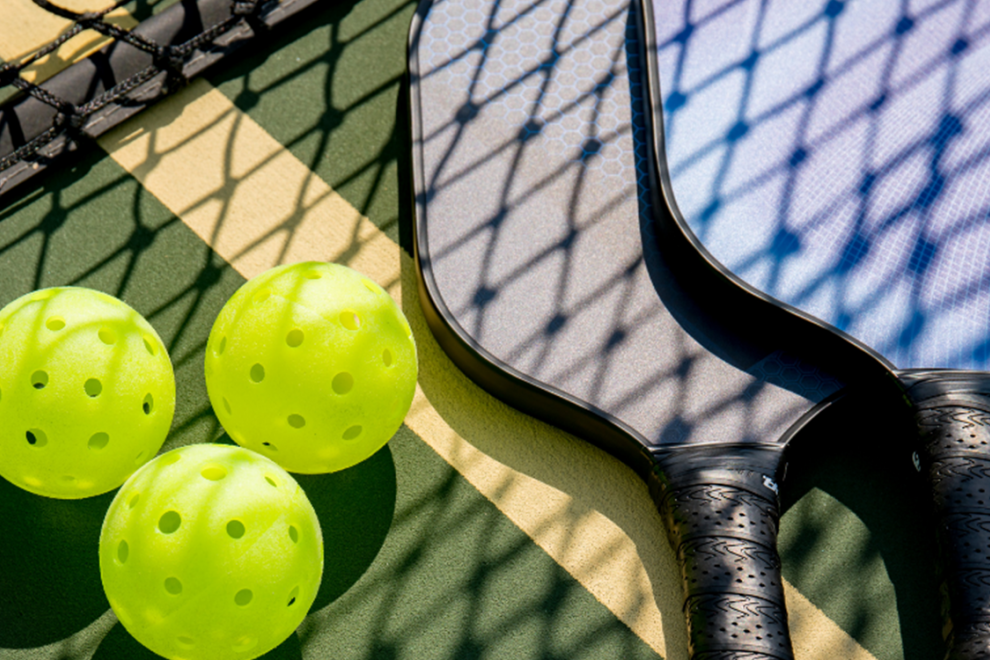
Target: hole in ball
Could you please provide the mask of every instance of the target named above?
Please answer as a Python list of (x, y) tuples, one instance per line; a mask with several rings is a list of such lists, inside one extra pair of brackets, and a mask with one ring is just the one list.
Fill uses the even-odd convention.
[(290, 525), (288, 532), (291, 539), (293, 543), (297, 543), (299, 539), (299, 535), (298, 531), (295, 527)]
[(382, 354), (382, 359), (385, 366), (388, 367), (392, 365), (393, 359), (392, 353), (389, 349), (385, 349)]
[[(178, 636), (176, 639), (178, 643), (182, 646), (186, 648), (191, 648), (195, 646), (195, 641), (191, 638), (187, 636)], [(180, 586), (180, 592), (181, 590), (181, 584)]]
[(170, 577), (165, 580), (164, 585), (167, 592), (173, 595), (178, 595), (182, 593), (183, 587), (181, 581), (174, 577)]
[(54, 331), (59, 331), (65, 327), (65, 320), (58, 316), (54, 316), (49, 318), (46, 322), (46, 326), (49, 330)]
[(107, 345), (112, 345), (116, 343), (117, 339), (116, 332), (115, 334), (114, 330), (108, 327), (102, 327), (98, 332), (98, 336), (101, 342)]
[(144, 398), (142, 405), (142, 409), (145, 415), (149, 415), (152, 413), (154, 406), (154, 400), (152, 394), (148, 393)]
[(35, 428), (33, 429), (29, 429), (26, 433), (27, 442), (34, 447), (39, 448), (46, 446), (48, 442), (47, 435), (40, 429)]
[(147, 335), (142, 336), (144, 346), (147, 352), (153, 357), (157, 355), (157, 342), (151, 337)]
[(253, 382), (258, 383), (265, 379), (265, 370), (262, 364), (256, 364), (251, 367), (250, 373), (250, 377)]
[(107, 445), (109, 441), (109, 435), (104, 432), (95, 433), (89, 440), (88, 445), (89, 449), (95, 451), (104, 449)]
[(177, 451), (171, 451), (164, 455), (161, 460), (161, 464), (164, 466), (172, 465), (178, 462), (181, 458), (181, 454)]
[(146, 452), (142, 451), (137, 454), (135, 458), (135, 462), (136, 464), (140, 464)]
[(304, 277), (307, 279), (314, 280), (319, 279), (323, 276), (320, 272), (313, 270), (304, 272)]
[(237, 520), (230, 520), (226, 526), (226, 532), (231, 538), (238, 539), (242, 538), (246, 531), (244, 524)]
[(347, 330), (355, 331), (359, 329), (361, 324), (361, 319), (355, 312), (348, 310), (340, 313), (340, 322)]
[(49, 381), (49, 376), (45, 371), (37, 370), (31, 376), (31, 384), (36, 389), (42, 389), (48, 385)]
[(378, 295), (379, 291), (373, 283), (367, 279), (363, 279), (362, 282), (365, 287), (372, 293)]
[(269, 475), (266, 475), (265, 478), (266, 481), (271, 487), (276, 488), (279, 486), (273, 477)]
[(262, 445), (267, 449), (270, 451), (277, 451), (277, 447), (273, 444), (269, 442), (263, 442)]
[(84, 390), (89, 397), (94, 398), (100, 395), (102, 391), (102, 383), (98, 379), (90, 378), (84, 383)]
[(270, 289), (264, 288), (256, 293), (253, 299), (255, 304), (259, 304), (264, 302), (270, 297), (272, 293)]
[(243, 607), (248, 605), (252, 601), (253, 597), (253, 592), (249, 589), (243, 589), (238, 591), (234, 598), (236, 605)]
[(353, 387), (354, 383), (354, 378), (349, 372), (340, 372), (332, 379), (332, 388), (336, 394), (341, 395), (347, 394)]
[(63, 475), (60, 480), (66, 483), (71, 483), (75, 481), (77, 477), (70, 475)]
[(212, 481), (218, 481), (224, 478), (227, 474), (226, 469), (220, 466), (212, 465), (204, 468), (201, 472), (201, 476), (206, 479)]
[(226, 341), (227, 341), (225, 336), (220, 338), (220, 339), (215, 349), (215, 354), (218, 356), (222, 355), (226, 347)]
[(162, 533), (171, 534), (178, 530), (181, 524), (181, 517), (179, 513), (173, 510), (165, 513), (161, 516), (157, 526)]
[(304, 337), (304, 333), (299, 329), (297, 328), (292, 330), (287, 334), (286, 341), (287, 345), (294, 348), (299, 346), (303, 343)]
[(134, 495), (133, 495), (129, 502), (129, 507), (130, 509), (134, 509), (137, 505), (140, 499), (140, 494), (136, 494)]
[(352, 440), (356, 438), (361, 434), (363, 429), (361, 425), (355, 425), (350, 427), (344, 432), (342, 436), (344, 440)]
[(222, 403), (225, 410), (228, 415), (232, 415), (232, 410), (230, 405), (228, 401), (225, 397), (222, 397)]
[(257, 639), (249, 636), (245, 636), (238, 639), (236, 643), (232, 647), (233, 652), (242, 653), (248, 651), (254, 647), (257, 643)]
[(30, 301), (34, 302), (41, 301), (51, 298), (55, 294), (55, 290), (50, 289), (39, 291), (31, 295)]
[(291, 606), (295, 603), (299, 593), (299, 587), (297, 586), (292, 589), (289, 595), (287, 606)]
[(301, 428), (305, 426), (305, 420), (302, 416), (297, 414), (293, 414), (288, 417), (288, 422), (291, 427), (296, 428)]
[(129, 547), (126, 540), (121, 540), (118, 546), (117, 555), (118, 559), (121, 564), (126, 563), (127, 559), (129, 555)]

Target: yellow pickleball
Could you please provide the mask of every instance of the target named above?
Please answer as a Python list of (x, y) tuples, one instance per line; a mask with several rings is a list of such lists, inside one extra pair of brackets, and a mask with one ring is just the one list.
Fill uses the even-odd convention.
[(394, 301), (382, 288), (354, 270), (333, 263), (308, 262), (274, 268), (250, 280), (230, 298), (214, 323), (208, 342), (205, 369), (209, 397), (220, 423), (235, 442), (271, 458), (289, 471), (301, 473), (327, 473), (347, 468), (373, 455), (395, 435), (411, 405), (417, 377), (416, 348), (408, 322)]
[(131, 473), (158, 453), (170, 428), (175, 406), (175, 379), (167, 351), (155, 330), (137, 311), (110, 295), (77, 286), (43, 289), (18, 298), (0, 310), (0, 476), (30, 492), (56, 498), (73, 499), (97, 495), (118, 487)]
[(250, 660), (275, 648), (299, 626), (317, 596), (323, 569), (323, 542), (319, 521), (304, 491), (288, 473), (264, 457), (238, 446), (196, 444), (165, 453), (133, 474), (116, 495), (104, 519), (99, 545), (100, 570), (105, 593), (120, 622), (135, 639), (157, 654), (173, 660)]

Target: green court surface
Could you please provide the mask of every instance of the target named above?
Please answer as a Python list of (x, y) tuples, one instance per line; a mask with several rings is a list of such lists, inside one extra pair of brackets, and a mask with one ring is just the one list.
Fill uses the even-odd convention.
[[(407, 36), (415, 5), (393, 0), (326, 2), (260, 52), (195, 84), (50, 173), (0, 210), (0, 306), (38, 287), (84, 285), (116, 295), (146, 316), (162, 337), (175, 366), (178, 399), (173, 427), (162, 451), (193, 443), (229, 442), (210, 407), (203, 375), (204, 349), (213, 320), (229, 296), (254, 273), (283, 262), (314, 258), (340, 261), (364, 271), (402, 301), (420, 350), (420, 390), (406, 424), (386, 447), (365, 463), (336, 474), (298, 477), (320, 516), (325, 542), (325, 578), (314, 605), (299, 631), (265, 658), (403, 660), (687, 658), (677, 570), (644, 484), (616, 460), (565, 434), (510, 410), (467, 381), (436, 346), (419, 310), (410, 248), (407, 118), (403, 97)], [(786, 482), (780, 548), (797, 658), (931, 659), (940, 655), (941, 635), (933, 534), (923, 487), (903, 453), (890, 451), (908, 437), (878, 420), (850, 429), (847, 413), (818, 418), (797, 440)], [(101, 589), (97, 557), (100, 523), (114, 493), (75, 502), (38, 498), (0, 480), (0, 660), (136, 659), (153, 657), (118, 624)], [(206, 187), (169, 182), (179, 170)], [(218, 165), (198, 153), (216, 154)]]

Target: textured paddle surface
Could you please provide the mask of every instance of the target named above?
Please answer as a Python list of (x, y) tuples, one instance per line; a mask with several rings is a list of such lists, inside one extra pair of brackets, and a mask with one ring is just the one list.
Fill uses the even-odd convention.
[(984, 370), (990, 368), (990, 222), (990, 5), (958, 1), (911, 3), (823, 0), (805, 3), (743, 1), (708, 3), (655, 1), (654, 10), (667, 157), (675, 198), (687, 223), (716, 259), (751, 285), (853, 335), (899, 367), (945, 367)]
[(650, 446), (697, 442), (775, 442), (798, 417), (837, 388), (840, 383), (782, 354), (750, 351), (718, 336), (711, 343), (713, 328), (692, 327), (685, 312), (693, 304), (672, 279), (657, 249), (650, 194), (636, 18), (627, 2), (553, 2), (460, 0), (436, 2), (426, 17), (413, 53), (418, 72), (413, 74), (421, 126), (419, 153), (423, 170), (421, 258), (431, 267), (439, 303), (446, 306), (448, 320), (501, 364), (618, 420)]

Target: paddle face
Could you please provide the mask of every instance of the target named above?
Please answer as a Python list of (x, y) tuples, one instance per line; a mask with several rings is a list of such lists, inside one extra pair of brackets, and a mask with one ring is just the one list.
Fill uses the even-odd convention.
[(685, 222), (716, 260), (756, 289), (845, 331), (899, 368), (948, 368), (984, 370), (990, 368), (990, 48), (988, 6), (980, 3), (946, 2), (909, 10), (904, 3), (826, 0), (807, 3), (744, 1), (705, 4), (683, 0), (652, 1), (666, 156), (672, 195)]
[(838, 381), (778, 352), (773, 345), (753, 346), (710, 324), (695, 323), (697, 307), (671, 275), (654, 233), (636, 22), (628, 2), (446, 0), (426, 8), (411, 49), (417, 206), (417, 251), (428, 294), (446, 325), (498, 370), (516, 376), (616, 426), (645, 450), (694, 443), (776, 443), (799, 416), (840, 387)]

